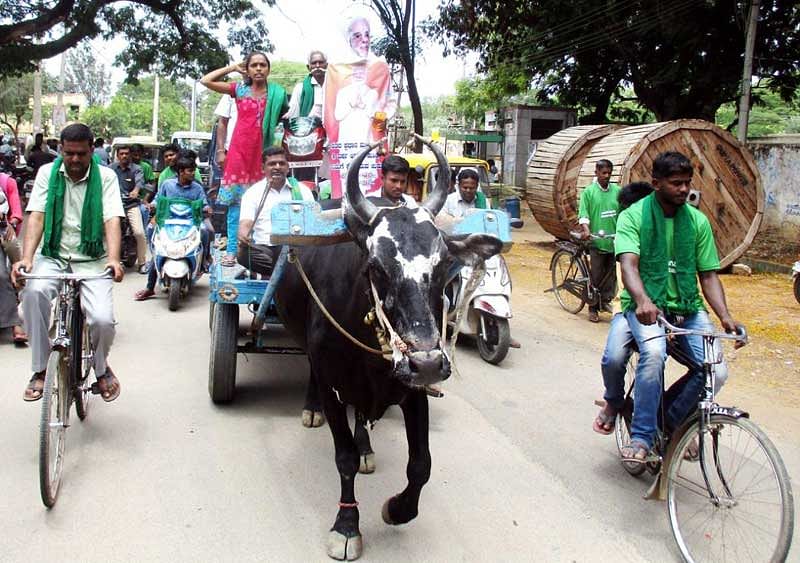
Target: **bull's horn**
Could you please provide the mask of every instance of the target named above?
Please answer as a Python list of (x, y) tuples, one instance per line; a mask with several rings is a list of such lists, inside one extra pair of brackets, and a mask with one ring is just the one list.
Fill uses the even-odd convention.
[(349, 204), (353, 209), (359, 219), (366, 224), (370, 224), (378, 209), (374, 204), (367, 200), (360, 188), (359, 183), (359, 175), (360, 167), (365, 157), (373, 150), (379, 147), (383, 144), (383, 139), (369, 146), (354, 159), (349, 166), (347, 175), (346, 190), (347, 197)]
[(437, 160), (439, 167), (439, 171), (436, 185), (422, 204), (434, 217), (440, 212), (444, 205), (448, 194), (450, 181), (450, 171), (448, 161), (440, 149), (434, 144), (415, 133), (414, 136), (430, 148)]

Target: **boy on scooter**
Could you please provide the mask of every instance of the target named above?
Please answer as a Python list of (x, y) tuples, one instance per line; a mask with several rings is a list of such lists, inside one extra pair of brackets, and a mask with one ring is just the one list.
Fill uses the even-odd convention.
[[(191, 201), (201, 200), (203, 204), (203, 213), (204, 217), (211, 212), (203, 186), (195, 180), (196, 165), (194, 159), (182, 156), (175, 162), (178, 176), (164, 181), (151, 205), (151, 223), (155, 222), (157, 218), (155, 211), (157, 209), (159, 200), (166, 199), (166, 200), (178, 198)], [(157, 279), (157, 273), (154, 260), (151, 256), (146, 288), (137, 292), (134, 296), (135, 301), (143, 301), (155, 295), (155, 287)], [(205, 218), (200, 226), (201, 239), (203, 247), (203, 255), (204, 263), (208, 262), (210, 231)]]

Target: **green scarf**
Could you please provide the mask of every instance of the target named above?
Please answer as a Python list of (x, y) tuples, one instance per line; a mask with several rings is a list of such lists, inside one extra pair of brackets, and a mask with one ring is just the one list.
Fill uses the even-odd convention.
[[(102, 181), (98, 158), (95, 154), (91, 161), (81, 217), (79, 252), (97, 259), (103, 254), (103, 220)], [(53, 258), (59, 258), (59, 252), (64, 214), (66, 183), (64, 176), (60, 171), (63, 161), (63, 157), (58, 157), (55, 161), (52, 168), (49, 181), (44, 216), (44, 230), (41, 254)]]
[(486, 196), (482, 191), (478, 190), (475, 196), (475, 208), (480, 209), (487, 209)]
[(279, 145), (280, 142), (276, 143), (274, 133), (281, 117), (285, 112), (287, 108), (286, 93), (285, 89), (277, 83), (268, 83), (267, 100), (262, 125), (262, 151), (273, 145)]
[(163, 227), (165, 220), (169, 218), (169, 209), (172, 204), (182, 204), (189, 205), (192, 210), (193, 223), (198, 226), (203, 222), (203, 199), (190, 200), (183, 198), (176, 198), (158, 197), (156, 205), (156, 214), (155, 216), (157, 225)]
[(287, 177), (287, 180), (291, 189), (292, 195), (292, 201), (303, 201), (302, 193), (300, 187), (299, 182), (296, 178), (292, 177)]
[(312, 81), (312, 75), (307, 75), (302, 84), (302, 92), (300, 97), (299, 110), (299, 115), (302, 117), (307, 117), (314, 105), (314, 93)]
[[(669, 274), (669, 258), (667, 254), (666, 223), (663, 211), (653, 192), (643, 200), (640, 237), (641, 245), (640, 250), (639, 271), (646, 292), (655, 305), (663, 311), (667, 311), (667, 293)], [(686, 205), (679, 206), (674, 218), (673, 239), (673, 249), (676, 265), (676, 277), (678, 292), (678, 312), (685, 313), (697, 312), (699, 299), (697, 286), (696, 255), (696, 231), (689, 210)]]

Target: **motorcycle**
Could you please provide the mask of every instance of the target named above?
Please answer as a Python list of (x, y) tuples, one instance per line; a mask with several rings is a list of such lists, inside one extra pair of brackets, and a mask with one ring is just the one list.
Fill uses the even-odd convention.
[(194, 283), (202, 274), (204, 248), (202, 242), (200, 227), (194, 222), (192, 207), (181, 203), (174, 203), (169, 205), (169, 215), (162, 226), (156, 225), (153, 235), (153, 246), (154, 264), (159, 282), (168, 294), (168, 308), (172, 311), (177, 310), (181, 298), (186, 296)]
[(475, 336), (479, 353), (484, 361), (497, 365), (505, 358), (512, 343), (509, 320), (512, 316), (510, 301), (512, 286), (509, 271), (502, 255), (498, 254), (485, 261), (485, 273), (471, 296), (468, 307), (457, 319), (460, 306), (469, 290), (470, 281), (473, 274), (472, 268), (463, 267), (448, 287), (445, 297), (448, 308), (448, 326), (459, 333)]
[(121, 262), (127, 268), (131, 268), (135, 266), (137, 261), (137, 243), (131, 226), (127, 216), (127, 211), (131, 208), (139, 206), (139, 200), (127, 197), (124, 194), (122, 197), (123, 207), (126, 213), (121, 222)]
[(794, 295), (796, 300), (800, 303), (800, 261), (796, 261), (793, 266), (792, 270), (793, 284), (793, 289)]

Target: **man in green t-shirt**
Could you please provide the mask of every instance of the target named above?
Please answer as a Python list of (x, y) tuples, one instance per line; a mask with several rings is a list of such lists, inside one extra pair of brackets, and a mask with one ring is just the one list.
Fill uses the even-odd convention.
[[(657, 156), (652, 169), (654, 192), (619, 214), (614, 251), (621, 265), (624, 290), (621, 295), (622, 315), (618, 324), (613, 321), (602, 362), (606, 404), (598, 416), (598, 421), (616, 414), (624, 402), (624, 374), (631, 341), (636, 341), (640, 355), (637, 367), (634, 392), (636, 403), (630, 431), (631, 443), (621, 451), (623, 460), (643, 460), (652, 446), (661, 398), (664, 367), (667, 355), (664, 331), (656, 322), (659, 313), (663, 313), (671, 323), (690, 329), (714, 330), (697, 286), (699, 280), (703, 295), (727, 332), (735, 332), (737, 325), (728, 310), (722, 285), (717, 274), (720, 265), (709, 221), (702, 212), (687, 204), (693, 172), (691, 162), (681, 153), (667, 152)], [(687, 375), (677, 389), (670, 389), (670, 399), (665, 406), (665, 424), (668, 430), (676, 428), (695, 407), (704, 384), (704, 377), (701, 366), (704, 358), (702, 338), (682, 337), (675, 342), (692, 361)], [(614, 332), (615, 325), (622, 329)]]
[[(591, 234), (597, 235), (601, 230), (606, 236), (616, 233), (617, 214), (619, 206), (618, 197), (620, 186), (609, 181), (613, 170), (613, 165), (609, 160), (601, 159), (596, 163), (595, 172), (596, 178), (594, 182), (585, 188), (581, 194), (578, 216), (583, 238), (589, 238)], [(591, 304), (589, 308), (589, 321), (599, 322), (598, 310), (612, 311), (611, 303), (617, 291), (616, 266), (612, 239), (596, 239), (591, 242), (590, 255), (591, 277), (592, 285), (599, 290), (601, 298), (600, 305)]]

